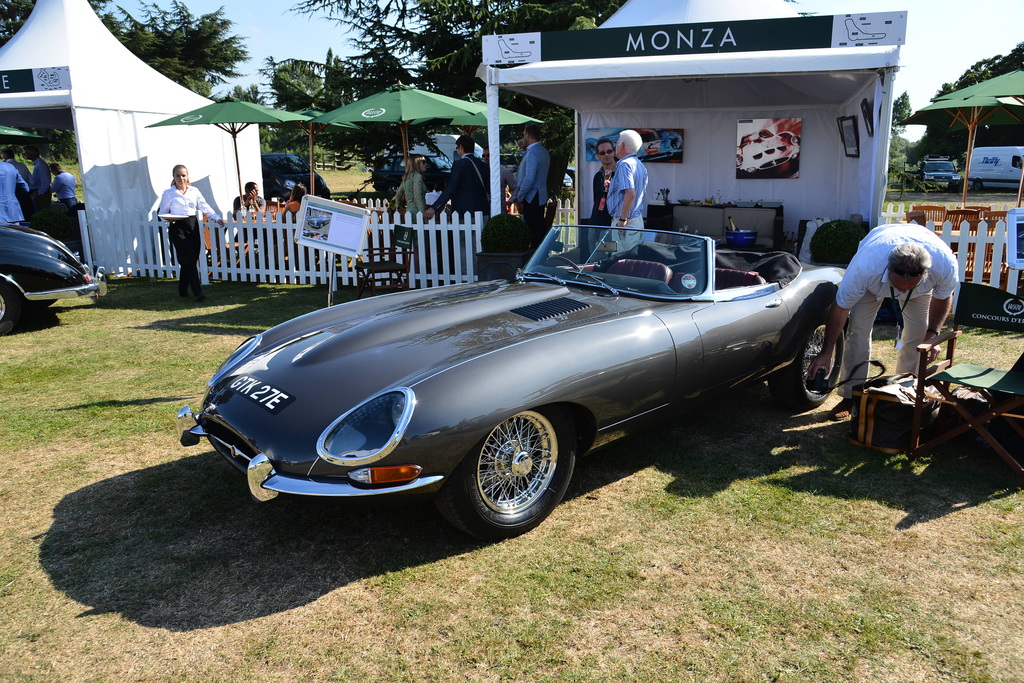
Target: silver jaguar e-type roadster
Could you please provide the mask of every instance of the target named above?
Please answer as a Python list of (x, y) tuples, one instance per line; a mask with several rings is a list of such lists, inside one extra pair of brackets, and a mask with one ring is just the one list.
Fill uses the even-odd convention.
[[(707, 392), (767, 378), (774, 397), (798, 412), (819, 405), (827, 396), (807, 388), (805, 368), (822, 343), (824, 326), (842, 271), (802, 264), (790, 253), (723, 250), (707, 237), (672, 232), (557, 226), (514, 279), (409, 291), (334, 306), (290, 320), (243, 342), (211, 379), (200, 411), (182, 408), (177, 417), (182, 445), (195, 445), (204, 437), (231, 463), (246, 473), (250, 492), (261, 502), (285, 494), (346, 497), (432, 496), (440, 512), (455, 526), (481, 539), (502, 539), (536, 527), (559, 503), (570, 479), (576, 457), (678, 414)], [(842, 354), (840, 346), (829, 379), (834, 384)]]

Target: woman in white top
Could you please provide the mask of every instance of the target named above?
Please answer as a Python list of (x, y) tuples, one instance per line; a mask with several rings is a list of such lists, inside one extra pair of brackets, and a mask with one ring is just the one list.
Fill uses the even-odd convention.
[[(200, 211), (208, 217), (216, 217), (217, 213), (206, 201), (199, 190), (190, 184), (188, 170), (184, 165), (176, 165), (173, 169), (173, 185), (163, 192), (159, 206), (159, 214), (181, 216), (170, 220), (170, 238), (180, 270), (178, 287), (180, 296), (187, 297), (190, 285), (198, 302), (206, 299), (201, 290), (198, 263), (202, 241), (200, 233), (197, 213)], [(218, 225), (223, 226), (225, 221), (217, 217)]]

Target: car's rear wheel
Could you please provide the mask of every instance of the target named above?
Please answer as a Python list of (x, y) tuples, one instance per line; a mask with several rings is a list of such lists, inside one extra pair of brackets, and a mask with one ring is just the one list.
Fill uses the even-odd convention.
[(984, 184), (980, 179), (976, 179), (972, 181), (972, 189), (976, 191), (980, 191), (984, 189)]
[(437, 497), (436, 504), (442, 515), (456, 527), (473, 536), (486, 540), (498, 540), (520, 535), (538, 526), (561, 501), (573, 472), (575, 457), (575, 430), (567, 411), (558, 407), (520, 412), (498, 424), (461, 462)]
[(12, 285), (0, 279), (0, 336), (9, 333), (17, 323), (21, 316), (23, 308), (23, 300), (21, 295)]
[[(787, 407), (798, 412), (804, 412), (820, 406), (832, 391), (814, 392), (807, 387), (807, 369), (812, 360), (820, 353), (824, 343), (825, 333), (825, 325), (820, 325), (809, 333), (802, 344), (799, 353), (791, 364), (775, 372), (768, 377), (768, 385), (773, 396)], [(834, 387), (839, 377), (845, 347), (844, 336), (840, 335), (833, 354), (833, 361), (827, 378), (829, 387)]]

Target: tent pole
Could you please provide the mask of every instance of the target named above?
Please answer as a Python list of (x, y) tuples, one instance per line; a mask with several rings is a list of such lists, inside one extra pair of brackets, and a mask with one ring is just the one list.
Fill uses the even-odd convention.
[(493, 76), (497, 70), (493, 67), (487, 66), (487, 81), (485, 87), (485, 92), (487, 108), (487, 144), (490, 154), (489, 166), (490, 194), (490, 215), (495, 216), (502, 212), (505, 202), (502, 190), (500, 170), (499, 108), (498, 87)]

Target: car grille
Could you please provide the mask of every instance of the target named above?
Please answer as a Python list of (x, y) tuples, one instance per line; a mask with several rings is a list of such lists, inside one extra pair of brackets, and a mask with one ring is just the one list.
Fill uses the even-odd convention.
[(533, 321), (540, 321), (550, 319), (588, 308), (590, 304), (563, 297), (552, 300), (513, 309), (510, 311)]
[(218, 452), (234, 465), (243, 471), (247, 469), (248, 463), (256, 454), (256, 449), (242, 437), (221, 423), (207, 419), (203, 421), (202, 425), (211, 443)]

